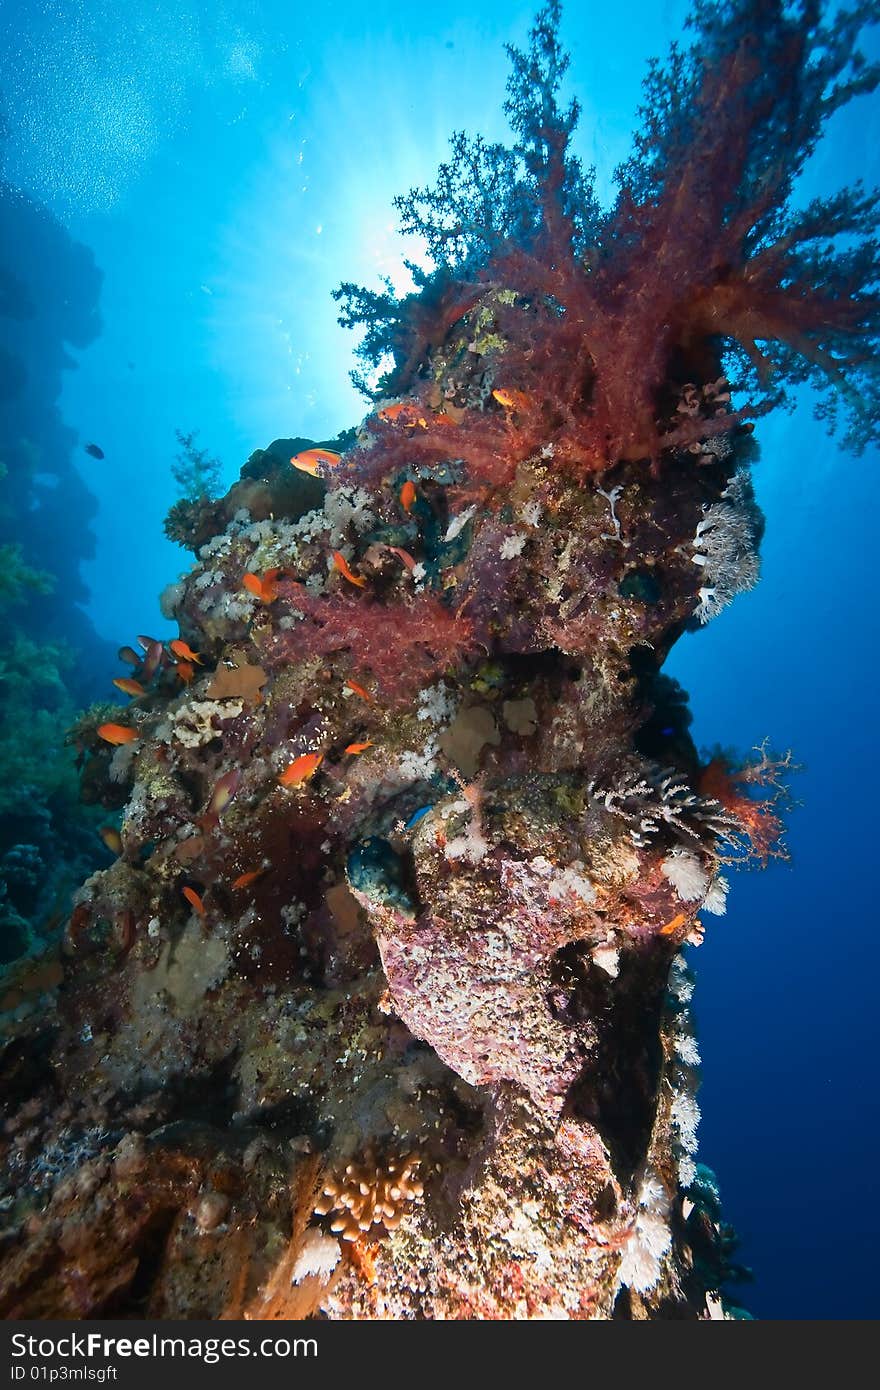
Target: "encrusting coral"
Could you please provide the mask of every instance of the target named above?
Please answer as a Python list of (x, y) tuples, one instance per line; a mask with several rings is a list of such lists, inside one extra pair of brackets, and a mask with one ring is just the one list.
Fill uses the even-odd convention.
[[(784, 384), (825, 372), (849, 409), (852, 444), (876, 435), (871, 357), (879, 326), (873, 198), (860, 190), (792, 211), (790, 188), (831, 110), (879, 80), (853, 49), (866, 6), (824, 23), (815, 5), (699, 4), (696, 47), (650, 73), (645, 125), (613, 211), (602, 214), (569, 144), (578, 109), (557, 104), (564, 67), (555, 2), (538, 14), (527, 54), (511, 49), (511, 151), (458, 137), (436, 188), (401, 200), (404, 225), (425, 235), (436, 267), (404, 301), (343, 286), (345, 321), (365, 323), (364, 366), (394, 357), (356, 437), (325, 444), (285, 440), (254, 456), (196, 538), (194, 568), (163, 597), (181, 637), (128, 650), (130, 709), (92, 712), (75, 730), (90, 796), (122, 811), (115, 864), (82, 884), (44, 1013), (9, 1022), (13, 1105), (5, 1136), (7, 1250), (0, 1305), (8, 1314), (449, 1318), (738, 1317), (721, 1286), (739, 1274), (710, 1174), (696, 1162), (698, 1052), (688, 1011), (692, 984), (681, 953), (725, 907), (730, 866), (780, 856), (789, 756), (699, 757), (683, 692), (660, 671), (671, 645), (756, 581), (761, 523), (748, 472), (756, 452), (749, 422)], [(64, 1272), (72, 1248), (81, 1270), (75, 1290)]]

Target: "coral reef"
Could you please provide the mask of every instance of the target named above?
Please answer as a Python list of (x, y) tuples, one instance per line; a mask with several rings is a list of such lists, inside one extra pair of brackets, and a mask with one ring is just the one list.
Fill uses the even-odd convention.
[(649, 77), (647, 122), (614, 210), (604, 218), (567, 143), (578, 112), (556, 103), (564, 68), (555, 3), (538, 14), (527, 53), (511, 50), (512, 151), (458, 137), (437, 189), (402, 200), (405, 224), (425, 233), (437, 268), (405, 302), (343, 287), (344, 318), (368, 324), (362, 360), (396, 359), (358, 432), (335, 448), (289, 439), (253, 456), (228, 496), (179, 521), (197, 560), (162, 600), (181, 637), (128, 650), (129, 709), (88, 711), (74, 733), (91, 802), (122, 809), (115, 862), (81, 885), (59, 955), (25, 971), (4, 1003), (2, 1077), (12, 1101), (2, 1140), (4, 1245), (0, 1306), (10, 1316), (650, 1319), (740, 1317), (724, 1286), (741, 1275), (711, 1173), (696, 1162), (699, 1054), (688, 1009), (693, 985), (682, 951), (703, 939), (703, 915), (724, 913), (730, 867), (781, 856), (788, 755), (700, 755), (690, 737), (686, 696), (660, 669), (673, 643), (755, 582), (762, 525), (749, 477), (755, 450), (748, 418), (767, 404), (727, 375), (743, 352), (762, 390), (822, 368), (847, 395), (860, 438), (876, 427), (865, 365), (878, 325), (873, 241), (832, 254), (826, 238), (868, 231), (876, 201), (861, 193), (790, 214), (790, 185), (834, 105), (877, 84), (878, 73), (850, 56), (863, 11), (823, 27), (813, 7), (741, 3), (697, 7), (697, 48)]

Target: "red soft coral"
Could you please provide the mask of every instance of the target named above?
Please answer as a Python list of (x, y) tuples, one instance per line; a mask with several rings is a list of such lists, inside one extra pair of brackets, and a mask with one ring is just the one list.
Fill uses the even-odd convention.
[(436, 596), (426, 591), (408, 600), (378, 602), (369, 597), (337, 593), (315, 596), (299, 584), (281, 584), (282, 597), (289, 599), (292, 607), (306, 616), (291, 629), (266, 633), (261, 658), (272, 669), (317, 655), (324, 656), (345, 652), (350, 654), (352, 672), (371, 672), (378, 695), (391, 708), (401, 708), (409, 704), (417, 691), (443, 671), (467, 659), (475, 647), (472, 625), (462, 612), (455, 613)]

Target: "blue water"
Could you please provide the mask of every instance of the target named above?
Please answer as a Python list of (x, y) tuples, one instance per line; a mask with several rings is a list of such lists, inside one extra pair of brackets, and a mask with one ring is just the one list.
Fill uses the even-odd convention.
[[(98, 502), (90, 529), (95, 549), (76, 543), (89, 618), (113, 646), (143, 631), (168, 632), (158, 612), (157, 593), (186, 567), (187, 556), (162, 536), (162, 519), (175, 497), (170, 471), (176, 429), (199, 430), (199, 443), (221, 458), (227, 485), (251, 451), (282, 435), (327, 438), (360, 419), (364, 406), (347, 380), (353, 342), (336, 322), (330, 291), (343, 277), (371, 285), (382, 273), (405, 285), (402, 257), (417, 252), (395, 235), (391, 197), (431, 178), (454, 128), (503, 139), (504, 41), (524, 42), (531, 6), (449, 0), (441, 9), (402, 4), (176, 3), (14, 0), (0, 21), (6, 174), (91, 251), (102, 273), (100, 337), (72, 354), (59, 399), (81, 477)], [(728, 911), (692, 955), (704, 1066), (702, 1158), (718, 1172), (727, 1215), (757, 1278), (742, 1300), (763, 1317), (864, 1317), (877, 1314), (875, 1164), (880, 1127), (875, 1072), (878, 960), (876, 893), (876, 458), (850, 459), (828, 441), (804, 402), (796, 414), (763, 421), (756, 492), (767, 515), (763, 582), (706, 629), (681, 641), (667, 667), (690, 691), (697, 742), (747, 747), (768, 735), (805, 764), (790, 832), (792, 865), (736, 877)], [(612, 167), (627, 154), (645, 61), (680, 33), (686, 4), (636, 0), (627, 7), (569, 4), (562, 32), (573, 58), (569, 81), (584, 103), (578, 148), (610, 197)], [(805, 181), (804, 197), (859, 178), (880, 183), (880, 101), (869, 97), (838, 116)], [(51, 537), (60, 557), (74, 544), (61, 515)], [(104, 449), (103, 462), (81, 452), (88, 440)]]

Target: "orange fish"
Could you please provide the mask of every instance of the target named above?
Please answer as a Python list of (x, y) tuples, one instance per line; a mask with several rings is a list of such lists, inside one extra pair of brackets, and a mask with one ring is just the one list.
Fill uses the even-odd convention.
[(271, 604), (278, 596), (276, 580), (281, 572), (281, 568), (274, 568), (266, 571), (262, 577), (250, 572), (245, 574), (242, 581), (244, 587), (264, 604)]
[(401, 422), (410, 428), (427, 428), (427, 419), (419, 413), (419, 406), (411, 402), (399, 402), (382, 409), (378, 412), (378, 416), (381, 420), (391, 423)]
[(195, 673), (195, 668), (191, 663), (184, 661), (180, 661), (175, 665), (175, 670), (179, 678), (184, 684), (188, 684), (194, 679)]
[(492, 391), (492, 396), (502, 407), (520, 412), (530, 409), (531, 399), (526, 393), (515, 389), (506, 389), (500, 388)]
[(322, 464), (329, 467), (335, 467), (343, 455), (330, 450), (321, 448), (312, 448), (291, 457), (290, 462), (294, 467), (315, 477), (320, 476), (319, 469)]
[(459, 423), (455, 418), (444, 412), (436, 414), (433, 418), (433, 423), (450, 427), (456, 427)]
[(349, 679), (345, 681), (345, 686), (361, 698), (367, 703), (371, 703), (371, 696), (361, 685)]
[(367, 581), (363, 576), (357, 576), (353, 573), (343, 555), (338, 551), (333, 551), (333, 559), (335, 566), (347, 581), (356, 586), (361, 587), (366, 587)]
[(170, 651), (179, 659), (190, 663), (203, 664), (201, 659), (191, 648), (186, 642), (181, 639), (175, 639), (169, 643)]
[(312, 753), (299, 756), (292, 762), (278, 779), (279, 783), (286, 787), (296, 787), (301, 785), (312, 777), (317, 770), (323, 760), (323, 755)]
[(144, 686), (138, 681), (132, 678), (118, 678), (113, 680), (112, 684), (125, 694), (134, 697), (143, 696), (146, 692)]
[(206, 910), (201, 897), (195, 890), (189, 887), (182, 888), (182, 895), (200, 917), (204, 919), (206, 916)]
[(350, 744), (345, 748), (344, 753), (353, 755), (361, 753), (373, 745), (372, 741), (367, 740), (360, 742), (355, 742)]
[(266, 872), (266, 868), (260, 868), (255, 870), (247, 871), (238, 876), (231, 884), (232, 890), (239, 890), (248, 886), (259, 878)]
[(689, 917), (684, 913), (679, 913), (660, 929), (659, 935), (664, 936), (670, 935), (687, 922)]
[(99, 725), (96, 731), (101, 739), (113, 745), (124, 745), (137, 740), (138, 734), (133, 728), (110, 722)]
[(119, 831), (113, 827), (109, 826), (99, 827), (98, 833), (109, 851), (117, 855), (121, 855), (123, 851), (123, 844)]
[(400, 491), (399, 499), (406, 513), (410, 513), (413, 505), (416, 499), (416, 489), (414, 484), (411, 480), (407, 480), (403, 485)]

